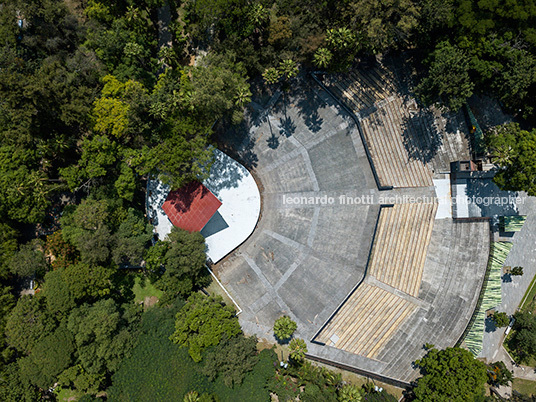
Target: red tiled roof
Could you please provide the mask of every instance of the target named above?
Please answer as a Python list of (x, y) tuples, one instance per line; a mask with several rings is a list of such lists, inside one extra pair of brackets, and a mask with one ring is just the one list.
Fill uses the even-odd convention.
[(170, 192), (162, 208), (174, 226), (190, 231), (200, 231), (206, 224), (222, 204), (204, 185), (199, 182), (194, 182)]

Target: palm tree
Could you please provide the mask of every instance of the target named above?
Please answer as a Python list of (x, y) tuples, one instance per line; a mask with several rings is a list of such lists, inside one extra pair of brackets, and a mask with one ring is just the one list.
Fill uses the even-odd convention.
[(332, 53), (329, 49), (325, 48), (320, 48), (315, 52), (314, 57), (314, 64), (321, 68), (327, 68), (328, 66), (331, 62), (333, 54)]
[(299, 70), (298, 69), (296, 62), (290, 59), (286, 59), (286, 60), (281, 61), (278, 68), (280, 72), (287, 80), (296, 76), (297, 76)]
[(339, 390), (339, 394), (338, 401), (345, 402), (358, 402), (362, 400), (363, 395), (363, 391), (360, 387), (356, 385), (352, 385), (348, 384), (343, 387)]
[(295, 338), (290, 341), (289, 346), (290, 352), (290, 356), (294, 361), (299, 362), (303, 361), (308, 350), (306, 344), (304, 340), (299, 338)]
[(346, 27), (335, 29), (328, 29), (327, 34), (326, 40), (329, 46), (337, 50), (342, 50), (348, 48), (355, 43), (355, 35)]
[(184, 402), (196, 402), (200, 401), (199, 395), (198, 392), (194, 391), (189, 391), (184, 397)]
[(249, 18), (255, 27), (255, 31), (259, 32), (259, 28), (268, 20), (269, 15), (269, 11), (265, 9), (263, 5), (259, 3), (255, 3), (257, 4), (253, 4), (249, 12)]
[(265, 70), (263, 74), (262, 74), (265, 81), (269, 84), (274, 84), (278, 82), (281, 77), (281, 74), (279, 70), (273, 67), (270, 67)]
[(241, 107), (250, 102), (251, 100), (251, 95), (252, 95), (249, 89), (249, 85), (246, 84), (238, 88), (235, 103), (237, 106)]

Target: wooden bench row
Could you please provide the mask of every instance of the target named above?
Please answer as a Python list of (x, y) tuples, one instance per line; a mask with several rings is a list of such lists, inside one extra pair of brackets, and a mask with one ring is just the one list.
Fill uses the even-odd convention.
[(382, 289), (368, 284), (362, 284), (347, 301), (341, 309), (332, 319), (316, 340), (346, 351), (371, 358), (375, 358), (405, 318), (415, 310), (416, 305)]
[(416, 204), (398, 204), (392, 207), (382, 209), (374, 242), (369, 265), (369, 273), (377, 279), (412, 296), (417, 297), (419, 290), (427, 252), (431, 237), (437, 204), (430, 204), (418, 203)]
[[(403, 110), (404, 106), (401, 99), (396, 99), (387, 103), (380, 109), (361, 120), (363, 131), (381, 184), (386, 186), (403, 187), (411, 187), (432, 186), (432, 173), (423, 160), (419, 152), (420, 144), (416, 143), (405, 144), (404, 131), (404, 116), (408, 113)], [(407, 148), (415, 150), (415, 155), (411, 155)], [(406, 137), (411, 139), (414, 133), (410, 132)]]

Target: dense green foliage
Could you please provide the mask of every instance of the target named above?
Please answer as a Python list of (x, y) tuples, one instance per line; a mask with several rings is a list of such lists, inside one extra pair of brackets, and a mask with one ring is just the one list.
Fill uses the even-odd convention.
[(421, 369), (423, 376), (417, 380), (417, 384), (413, 389), (414, 396), (416, 401), (428, 402), (453, 401), (472, 401), (484, 397), (484, 385), (488, 379), (486, 366), (481, 362), (475, 359), (469, 351), (459, 348), (448, 348), (444, 350), (431, 349), (422, 359), (416, 361), (416, 363)]
[(512, 372), (507, 368), (504, 362), (498, 361), (488, 366), (488, 383), (495, 386), (508, 386), (512, 382), (513, 376)]
[(233, 388), (227, 387), (226, 374), (238, 373), (236, 365), (243, 362), (239, 360), (226, 362), (230, 365), (226, 367), (218, 365), (217, 369), (220, 375), (210, 377), (214, 379), (212, 383), (203, 373), (212, 357), (218, 358), (214, 353), (225, 349), (228, 357), (236, 357), (246, 355), (251, 357), (255, 348), (251, 349), (251, 339), (241, 337), (233, 338), (236, 342), (232, 347), (225, 342), (213, 349), (209, 349), (201, 364), (195, 363), (188, 354), (188, 350), (173, 343), (168, 339), (174, 330), (175, 316), (185, 303), (177, 302), (171, 307), (158, 307), (151, 309), (144, 314), (138, 335), (138, 343), (129, 358), (125, 360), (113, 378), (113, 383), (109, 390), (109, 400), (114, 401), (147, 400), (160, 401), (181, 400), (190, 391), (195, 391), (200, 395), (204, 393), (218, 395), (220, 400), (269, 401), (269, 395), (265, 387), (266, 380), (273, 376), (275, 355), (272, 351), (266, 350), (244, 363), (249, 367), (238, 374), (242, 379), (241, 383), (235, 380)]
[(456, 46), (454, 46), (447, 41), (439, 44), (431, 55), (430, 69), (427, 76), (421, 82), (417, 90), (421, 95), (423, 100), (427, 103), (432, 103), (437, 100), (441, 100), (450, 108), (454, 110), (460, 109), (473, 92), (474, 84), (471, 80), (469, 72), (469, 61), (466, 53)]
[[(157, 177), (175, 189), (195, 179), (206, 179), (212, 161), (211, 136), (216, 119), (230, 125), (240, 122), (252, 96), (250, 81), (262, 86), (262, 76), (272, 91), (286, 89), (299, 73), (315, 69), (343, 71), (359, 61), (410, 49), (417, 71), (416, 94), (425, 103), (439, 102), (456, 110), (475, 92), (494, 96), (508, 112), (530, 124), (536, 120), (536, 7), (534, 0), (490, 1), (349, 0), (337, 2), (214, 0), (169, 0), (169, 38), (160, 37), (159, 20), (163, 0), (82, 1), (78, 0), (0, 0), (0, 346), (0, 400), (38, 400), (40, 391), (58, 382), (60, 386), (93, 396), (115, 382), (110, 395), (129, 400), (134, 395), (158, 395), (164, 400), (174, 400), (192, 391), (227, 400), (268, 400), (266, 381), (283, 399), (299, 393), (302, 400), (335, 400), (337, 380), (301, 361), (306, 347), (298, 340), (291, 341), (292, 372), (283, 370), (274, 378), (273, 352), (255, 353), (253, 339), (244, 338), (233, 311), (216, 300), (193, 293), (210, 281), (205, 265), (205, 245), (201, 234), (177, 230), (151, 247), (152, 229), (143, 215), (143, 193), (148, 177)], [(489, 148), (501, 169), (494, 180), (504, 190), (524, 190), (536, 196), (535, 131), (508, 124), (487, 136)], [(142, 277), (164, 293), (160, 304), (173, 303), (178, 297), (189, 300), (186, 304), (143, 312), (133, 301), (133, 276), (127, 271), (145, 266)], [(531, 317), (521, 316), (510, 343), (518, 355), (526, 357), (536, 354)], [(297, 327), (287, 316), (273, 327), (278, 340), (289, 340)], [(469, 370), (469, 382), (478, 394), (480, 376)], [(432, 353), (421, 361), (425, 371), (433, 374)], [(32, 278), (36, 295), (20, 296), (20, 288), (27, 288)], [(426, 374), (418, 384), (428, 384), (432, 390), (439, 386)], [(167, 323), (158, 329), (157, 318)], [(467, 363), (464, 356), (452, 360)], [(137, 334), (140, 315), (144, 320)]]
[(529, 131), (521, 129), (517, 123), (511, 123), (502, 126), (498, 126), (495, 130), (487, 135), (487, 140), (488, 146), (496, 164), (501, 168), (494, 178), (495, 183), (503, 190), (520, 191), (525, 191), (530, 195), (536, 195), (536, 186), (534, 178), (536, 175), (536, 160), (534, 157), (536, 150), (536, 129)]
[(363, 399), (363, 391), (361, 388), (354, 385), (344, 385), (339, 391), (338, 401), (343, 402), (352, 402), (350, 401), (361, 402)]
[(206, 297), (198, 293), (194, 293), (189, 297), (187, 302), (176, 315), (175, 331), (170, 338), (175, 343), (187, 347), (190, 355), (195, 362), (201, 361), (203, 352), (210, 346), (217, 346), (225, 336), (229, 338), (239, 335), (241, 332), (240, 326), (232, 308), (223, 304), (221, 297), (216, 298), (212, 297)]
[[(194, 288), (208, 284), (211, 279), (205, 265), (206, 258), (205, 253), (205, 244), (203, 236), (197, 232), (190, 233), (184, 230), (174, 227), (166, 240), (160, 242), (148, 251), (147, 259), (147, 269), (153, 272), (153, 277), (158, 278), (155, 283), (156, 287), (167, 293), (168, 297), (174, 298), (179, 294), (183, 296), (189, 295)], [(164, 272), (159, 275), (160, 267), (164, 267)]]
[(519, 311), (514, 314), (515, 322), (513, 326), (513, 331), (507, 340), (509, 349), (511, 350), (516, 361), (528, 361), (530, 357), (536, 357), (536, 317), (529, 311)]
[(508, 316), (505, 312), (495, 312), (492, 317), (492, 319), (496, 326), (497, 327), (499, 328), (508, 326), (510, 320)]
[(226, 385), (230, 387), (241, 384), (247, 372), (251, 371), (258, 362), (257, 349), (257, 340), (254, 336), (250, 338), (239, 336), (238, 337), (226, 338), (220, 342), (220, 344), (207, 352), (203, 369), (203, 373), (212, 381), (220, 375)]
[(295, 338), (290, 341), (289, 346), (290, 354), (290, 358), (294, 360), (295, 361), (302, 361), (305, 357), (306, 352), (307, 354), (307, 348), (306, 344), (304, 340), (299, 338)]

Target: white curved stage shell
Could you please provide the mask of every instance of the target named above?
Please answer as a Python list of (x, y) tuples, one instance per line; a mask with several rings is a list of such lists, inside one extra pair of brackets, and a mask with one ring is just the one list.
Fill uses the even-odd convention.
[(206, 240), (207, 250), (207, 255), (215, 264), (245, 241), (254, 230), (260, 214), (261, 202), (259, 189), (253, 177), (246, 168), (216, 148), (215, 153), (215, 161), (211, 168), (210, 177), (202, 183), (223, 203), (218, 210), (201, 231)]
[[(254, 230), (260, 214), (261, 202), (259, 189), (253, 177), (245, 167), (219, 150), (215, 149), (215, 160), (211, 168), (210, 177), (202, 183), (223, 203), (201, 231), (201, 234), (205, 237), (207, 257), (215, 264), (245, 241)], [(169, 187), (157, 180), (151, 180), (148, 184), (147, 209), (148, 215), (152, 221), (159, 239), (165, 239), (173, 226), (163, 211), (162, 206), (169, 192)]]

